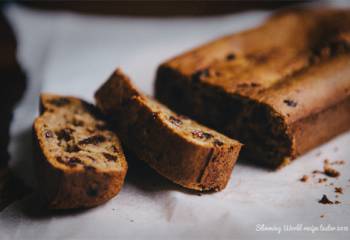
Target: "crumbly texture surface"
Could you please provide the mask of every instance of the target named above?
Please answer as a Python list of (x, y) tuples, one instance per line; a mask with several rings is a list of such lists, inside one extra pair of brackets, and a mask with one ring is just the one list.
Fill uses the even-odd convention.
[(311, 9), (293, 9), (277, 13), (260, 26), (256, 28), (227, 36), (201, 46), (163, 63), (158, 69), (155, 89), (156, 98), (177, 112), (190, 116), (196, 120), (241, 141), (245, 146), (242, 157), (272, 168), (277, 168), (284, 165), (310, 149), (349, 129), (350, 123), (350, 10)]
[(59, 209), (92, 207), (100, 204), (115, 196), (121, 189), (127, 169), (127, 164), (118, 138), (109, 128), (106, 122), (102, 120), (102, 116), (96, 108), (89, 104), (76, 98), (59, 96), (44, 93), (41, 97), (41, 108), (42, 114), (34, 121), (34, 139), (38, 149), (36, 162), (38, 166), (39, 184), (43, 193), (48, 201), (49, 207)]
[(110, 117), (117, 132), (128, 149), (134, 153), (139, 159), (144, 161), (159, 173), (170, 180), (187, 188), (201, 191), (212, 190), (221, 190), (226, 186), (237, 158), (241, 145), (240, 143), (183, 116), (177, 114), (153, 99), (142, 94), (133, 86), (128, 78), (120, 70), (116, 70), (108, 80), (101, 87), (95, 94), (97, 105), (102, 111)]

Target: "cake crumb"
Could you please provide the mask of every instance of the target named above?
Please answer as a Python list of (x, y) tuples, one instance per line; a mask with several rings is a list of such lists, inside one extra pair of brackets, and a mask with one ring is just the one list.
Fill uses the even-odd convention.
[(313, 173), (311, 174), (316, 174), (323, 173), (323, 172), (319, 170), (315, 170), (311, 172)]
[(338, 177), (340, 176), (340, 172), (335, 169), (330, 167), (329, 164), (325, 164), (324, 167), (324, 174), (330, 177)]
[(329, 179), (325, 178), (319, 178), (318, 181), (318, 183), (323, 183), (327, 181)]
[(343, 160), (337, 160), (332, 162), (331, 161), (331, 165), (344, 165), (345, 163), (345, 161)]
[(333, 204), (333, 202), (329, 200), (327, 196), (324, 194), (323, 194), (322, 198), (318, 201), (319, 203), (324, 204)]
[(309, 177), (307, 175), (303, 175), (299, 180), (302, 182), (304, 182), (308, 181)]
[(336, 200), (335, 203), (336, 204), (340, 204), (341, 202)]
[(336, 193), (343, 194), (343, 189), (340, 187), (335, 187), (334, 189)]
[(325, 215), (323, 213), (321, 216), (320, 214), (320, 218), (324, 218)]

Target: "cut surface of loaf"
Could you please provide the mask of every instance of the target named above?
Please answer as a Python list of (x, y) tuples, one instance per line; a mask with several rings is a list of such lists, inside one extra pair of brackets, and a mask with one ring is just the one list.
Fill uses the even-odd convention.
[(268, 19), (264, 24), (253, 29), (223, 37), (180, 55), (162, 64), (158, 70), (156, 80), (156, 98), (174, 110), (190, 117), (242, 142), (245, 146), (241, 156), (250, 159), (257, 163), (273, 168), (282, 166), (314, 147), (345, 131), (350, 129), (350, 10), (308, 9), (295, 9), (280, 12)]
[(112, 75), (101, 87), (95, 94), (97, 106), (107, 115), (112, 119), (113, 125), (125, 145), (131, 151), (140, 159), (147, 163), (160, 174), (172, 181), (187, 188), (201, 191), (210, 190), (221, 190), (226, 186), (237, 158), (241, 145), (240, 143), (193, 121), (184, 116), (179, 115), (170, 110), (165, 106), (149, 97), (142, 94), (133, 86), (128, 77), (123, 74), (120, 70), (116, 70)]
[(58, 209), (81, 208), (92, 207), (103, 203), (115, 196), (120, 190), (123, 184), (127, 169), (127, 165), (121, 145), (118, 138), (113, 132), (108, 129), (108, 126), (102, 118), (102, 114), (93, 106), (77, 98), (61, 96), (50, 94), (41, 94), (41, 115), (34, 121), (34, 138), (37, 149), (37, 156), (36, 163), (38, 167), (38, 181), (40, 189), (48, 202), (49, 207)]

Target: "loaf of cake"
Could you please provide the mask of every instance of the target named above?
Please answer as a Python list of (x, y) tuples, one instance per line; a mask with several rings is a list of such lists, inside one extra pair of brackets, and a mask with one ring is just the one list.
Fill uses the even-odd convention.
[(184, 116), (178, 115), (150, 97), (143, 95), (133, 86), (128, 77), (123, 74), (120, 70), (116, 70), (111, 76), (100, 88), (95, 95), (97, 106), (108, 116), (110, 121), (128, 150), (139, 159), (145, 162), (161, 175), (178, 184), (186, 188), (202, 191), (217, 191), (223, 189), (227, 184), (236, 161), (241, 145), (238, 141), (236, 141), (203, 126), (191, 120)]
[(286, 164), (300, 155), (350, 128), (350, 10), (308, 9), (293, 9), (280, 12), (272, 16), (264, 23), (256, 28), (224, 37), (203, 45), (167, 61), (158, 68), (155, 87), (157, 99), (179, 113), (187, 115), (200, 122), (242, 142), (245, 146), (241, 157), (271, 168), (277, 168)]
[(45, 198), (50, 208), (59, 209), (86, 208), (95, 206), (103, 203), (115, 196), (121, 190), (127, 170), (127, 165), (121, 145), (117, 136), (110, 130), (101, 113), (93, 106), (77, 98), (60, 96), (49, 94), (45, 94), (41, 96), (41, 110), (42, 114), (34, 121), (34, 139), (37, 157), (35, 162), (37, 166), (39, 191)]

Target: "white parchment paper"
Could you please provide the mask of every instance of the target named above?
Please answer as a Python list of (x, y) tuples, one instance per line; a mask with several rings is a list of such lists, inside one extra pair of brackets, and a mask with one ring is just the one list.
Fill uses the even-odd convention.
[[(198, 195), (190, 193), (163, 179), (147, 169), (133, 172), (129, 171), (125, 185), (119, 195), (104, 205), (90, 210), (74, 212), (49, 213), (38, 204), (34, 194), (11, 205), (0, 213), (0, 239), (253, 239), (350, 239), (350, 132), (338, 137), (303, 156), (287, 167), (276, 172), (237, 163), (228, 186), (223, 192)], [(46, 91), (63, 94), (72, 94), (91, 101), (94, 91), (109, 75), (115, 67), (120, 66), (132, 77), (138, 87), (151, 95), (156, 67), (164, 60), (214, 38), (257, 25), (270, 14), (266, 12), (250, 12), (234, 15), (194, 18), (146, 18), (85, 16), (68, 13), (48, 13), (26, 9), (16, 6), (11, 6), (6, 9), (6, 14), (15, 30), (19, 42), (18, 57), (28, 76), (29, 85), (24, 98), (16, 110), (11, 132), (12, 137), (10, 148), (12, 157), (11, 165), (15, 172), (29, 184), (34, 186), (31, 150), (31, 125), (37, 113), (38, 99), (39, 92)], [(317, 183), (318, 178), (311, 178), (306, 184), (297, 180), (304, 174), (309, 174), (316, 169), (322, 170), (323, 162), (326, 158), (330, 160), (346, 160), (346, 165), (336, 166), (342, 175), (337, 179), (328, 178), (328, 182), (343, 188), (345, 193), (338, 198), (341, 204), (334, 205), (322, 205), (317, 202), (325, 193), (331, 200), (335, 200), (334, 186)]]

